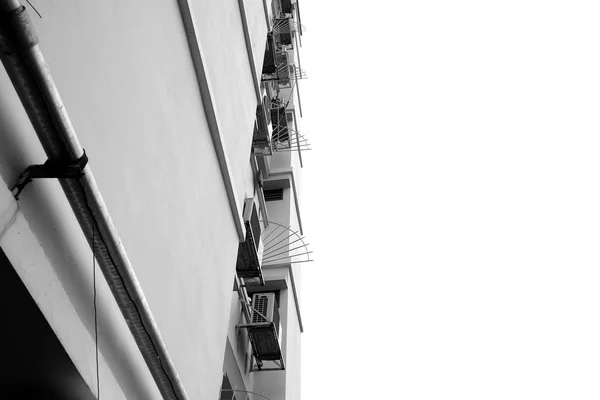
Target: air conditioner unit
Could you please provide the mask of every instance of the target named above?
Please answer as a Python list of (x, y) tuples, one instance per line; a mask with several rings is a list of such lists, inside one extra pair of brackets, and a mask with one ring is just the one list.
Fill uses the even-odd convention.
[(280, 368), (284, 369), (284, 362), (282, 352), (282, 345), (280, 332), (282, 332), (281, 321), (277, 304), (275, 293), (268, 292), (266, 293), (255, 293), (252, 297), (252, 311), (250, 323), (247, 326), (250, 340), (252, 344), (253, 352), (255, 358), (259, 369), (261, 369), (264, 361), (277, 361), (276, 365)]
[(252, 316), (251, 323), (255, 323), (274, 322), (275, 308), (276, 301), (274, 293), (255, 293), (252, 297)]
[(252, 153), (256, 156), (261, 156), (272, 155), (272, 145), (271, 140), (272, 130), (270, 118), (270, 112), (266, 112), (267, 108), (265, 105), (269, 103), (265, 95), (265, 99), (262, 104), (257, 107), (255, 125), (254, 127)]
[(263, 245), (261, 239), (261, 224), (259, 218), (258, 210), (254, 202), (254, 198), (247, 198), (244, 202), (244, 206), (242, 212), (246, 233), (244, 241), (239, 244), (236, 270), (239, 277), (248, 278), (258, 278), (262, 281), (262, 274), (261, 265), (263, 253)]

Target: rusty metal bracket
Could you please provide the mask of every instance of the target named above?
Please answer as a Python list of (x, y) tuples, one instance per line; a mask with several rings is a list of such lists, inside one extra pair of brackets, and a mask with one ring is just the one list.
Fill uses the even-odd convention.
[(58, 179), (69, 178), (79, 178), (83, 175), (83, 171), (88, 162), (88, 158), (84, 150), (83, 154), (77, 161), (70, 163), (66, 163), (59, 161), (55, 161), (47, 160), (43, 165), (32, 165), (26, 168), (24, 172), (19, 177), (11, 189), (11, 193), (15, 191), (14, 198), (18, 201), (19, 196), (26, 186), (35, 179), (46, 178), (54, 178)]

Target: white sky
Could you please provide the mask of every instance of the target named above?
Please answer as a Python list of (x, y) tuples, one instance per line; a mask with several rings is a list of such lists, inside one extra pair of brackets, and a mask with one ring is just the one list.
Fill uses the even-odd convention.
[(303, 265), (303, 399), (503, 400), (599, 399), (600, 389), (600, 2), (596, 1), (358, 1), (300, 0), (304, 26), (302, 63), (310, 79), (300, 82), (304, 111), (302, 130), (315, 148), (305, 158), (302, 206), (305, 230), (317, 262)]

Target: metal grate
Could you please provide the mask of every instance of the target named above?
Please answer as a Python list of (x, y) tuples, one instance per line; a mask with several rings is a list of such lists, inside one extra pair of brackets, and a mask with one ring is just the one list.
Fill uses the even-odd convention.
[(283, 188), (278, 188), (274, 189), (268, 189), (263, 191), (264, 195), (265, 201), (269, 202), (272, 201), (278, 201), (283, 200)]

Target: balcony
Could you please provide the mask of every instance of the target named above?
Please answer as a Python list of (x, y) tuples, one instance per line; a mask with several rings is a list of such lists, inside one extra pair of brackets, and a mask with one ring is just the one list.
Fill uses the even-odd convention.
[(249, 308), (250, 322), (245, 324), (239, 325), (236, 327), (246, 329), (251, 343), (253, 356), (256, 364), (256, 370), (262, 371), (275, 370), (281, 370), (285, 369), (280, 338), (281, 330), (281, 324), (277, 302), (275, 293), (255, 293), (252, 297), (252, 302)]
[[(312, 252), (309, 248), (309, 244), (305, 242), (305, 237), (299, 233), (299, 230), (294, 229), (290, 226), (281, 224), (270, 220), (268, 227), (264, 230), (262, 238), (264, 245), (262, 264), (265, 268), (271, 265), (282, 264), (296, 264), (309, 262), (313, 261), (311, 257)], [(264, 189), (268, 190), (273, 188), (269, 181), (265, 181)]]
[(276, 79), (280, 87), (289, 87), (290, 83), (291, 76), (290, 71), (293, 67), (288, 59), (288, 55), (286, 51), (281, 51), (276, 53), (275, 58), (276, 68), (277, 66), (276, 75)]
[(290, 76), (290, 70), (294, 66), (290, 66), (287, 51), (276, 44), (273, 38), (273, 34), (269, 33), (267, 37), (267, 41), (261, 78), (262, 82), (269, 81), (273, 81), (278, 83), (280, 87), (283, 86), (289, 86), (291, 77)]
[[(243, 323), (235, 327), (239, 329), (246, 329), (252, 349), (252, 365), (250, 371), (285, 370), (285, 362), (283, 357), (282, 338), (284, 332), (279, 312), (279, 301), (282, 291), (288, 289), (288, 284), (286, 280), (279, 277), (274, 280), (268, 280), (261, 285), (241, 280), (236, 280), (235, 290), (237, 290), (242, 309)], [(288, 264), (290, 269), (290, 279), (292, 293), (287, 294), (289, 299), (293, 296), (298, 314), (298, 306), (291, 266), (293, 264), (311, 262), (311, 253), (303, 235), (299, 234), (299, 230), (271, 221), (263, 231), (261, 239), (264, 243), (264, 253), (263, 257), (265, 269)]]
[(286, 112), (285, 106), (277, 106), (270, 109), (270, 114), (273, 127), (273, 131), (272, 138), (274, 142), (285, 142), (289, 141), (289, 130), (287, 121)]
[(275, 18), (273, 21), (273, 28), (272, 30), (274, 34), (275, 43), (284, 46), (292, 46), (292, 24), (289, 17), (283, 18)]
[(307, 138), (294, 128), (295, 124), (295, 113), (293, 109), (288, 110), (284, 104), (280, 99), (276, 98), (272, 100), (270, 112), (272, 124), (271, 146), (273, 152), (290, 151), (296, 151), (311, 150), (311, 146)]

